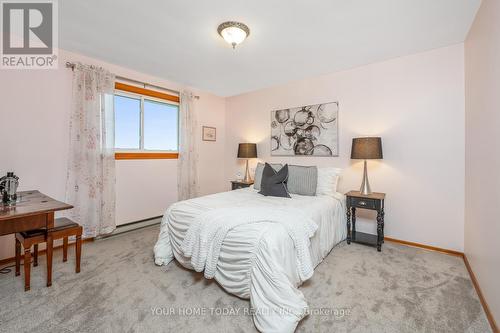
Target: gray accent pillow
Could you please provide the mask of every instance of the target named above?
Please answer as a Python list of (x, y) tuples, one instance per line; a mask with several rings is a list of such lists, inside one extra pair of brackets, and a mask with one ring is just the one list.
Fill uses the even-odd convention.
[(317, 187), (318, 177), (318, 170), (316, 166), (308, 166), (288, 165), (289, 173), (287, 184), (288, 190), (291, 193), (307, 196), (315, 196)]
[(288, 165), (286, 165), (279, 170), (278, 172), (271, 167), (268, 163), (266, 163), (263, 170), (262, 175), (261, 190), (257, 193), (267, 196), (281, 197), (290, 198), (286, 183), (288, 176)]
[[(261, 189), (261, 185), (262, 175), (264, 167), (264, 164), (260, 163), (258, 163), (255, 170), (254, 181), (254, 189), (259, 190)], [(276, 171), (278, 171), (284, 166), (281, 164), (270, 164), (272, 168)]]

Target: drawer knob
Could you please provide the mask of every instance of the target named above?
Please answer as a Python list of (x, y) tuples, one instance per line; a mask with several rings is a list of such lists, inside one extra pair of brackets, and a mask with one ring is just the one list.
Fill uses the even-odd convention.
[(364, 201), (359, 201), (359, 205), (363, 205), (362, 206), (366, 205), (366, 202)]

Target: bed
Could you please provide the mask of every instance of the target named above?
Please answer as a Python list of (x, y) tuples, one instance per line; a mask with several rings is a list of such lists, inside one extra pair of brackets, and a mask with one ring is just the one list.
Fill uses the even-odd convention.
[[(307, 315), (308, 308), (306, 300), (298, 287), (312, 275), (312, 270), (308, 273), (303, 262), (309, 260), (312, 268), (318, 265), (334, 246), (346, 238), (345, 207), (344, 196), (338, 193), (332, 195), (306, 196), (292, 194), (290, 198), (267, 197), (260, 194), (252, 187), (205, 196), (175, 203), (168, 208), (162, 220), (159, 237), (154, 249), (156, 265), (166, 265), (175, 258), (182, 266), (199, 271), (204, 270), (206, 278), (213, 278), (228, 292), (244, 299), (250, 299), (255, 326), (262, 332), (293, 332), (301, 319)], [(237, 223), (227, 228), (221, 239), (219, 247), (199, 241), (196, 251), (187, 250), (186, 245), (187, 238), (192, 238), (192, 230), (200, 224), (200, 220), (219, 215), (234, 220), (244, 220), (253, 215), (251, 223)], [(289, 228), (299, 225), (304, 220), (310, 221), (308, 226), (315, 225), (308, 238), (306, 255), (297, 242)], [(209, 263), (202, 265), (193, 259), (195, 251), (216, 252), (216, 260), (209, 269)], [(310, 229), (297, 229), (295, 234), (308, 233)], [(276, 223), (280, 216), (290, 224)]]

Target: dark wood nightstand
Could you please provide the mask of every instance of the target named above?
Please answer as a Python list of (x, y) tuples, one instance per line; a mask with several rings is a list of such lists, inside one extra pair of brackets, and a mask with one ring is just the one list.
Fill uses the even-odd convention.
[[(376, 246), (378, 251), (381, 251), (382, 244), (384, 241), (384, 207), (385, 193), (373, 193), (369, 195), (363, 195), (358, 191), (351, 191), (346, 194), (347, 228), (348, 231), (347, 240), (348, 245), (353, 242), (371, 246)], [(377, 211), (377, 235), (368, 234), (356, 231), (355, 222), (356, 224), (356, 208), (368, 209)], [(351, 228), (351, 221), (352, 223), (352, 231)]]
[(254, 184), (254, 181), (246, 182), (242, 180), (241, 181), (235, 180), (236, 181), (231, 181), (231, 189), (234, 190), (248, 187)]

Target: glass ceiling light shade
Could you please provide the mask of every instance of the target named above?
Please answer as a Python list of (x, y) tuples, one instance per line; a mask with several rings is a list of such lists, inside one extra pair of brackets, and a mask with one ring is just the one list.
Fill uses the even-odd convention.
[(224, 38), (225, 41), (232, 45), (233, 49), (239, 44), (241, 43), (249, 36), (250, 32), (249, 28), (245, 24), (238, 22), (233, 21), (229, 21), (223, 23), (219, 25), (217, 30), (220, 36)]

